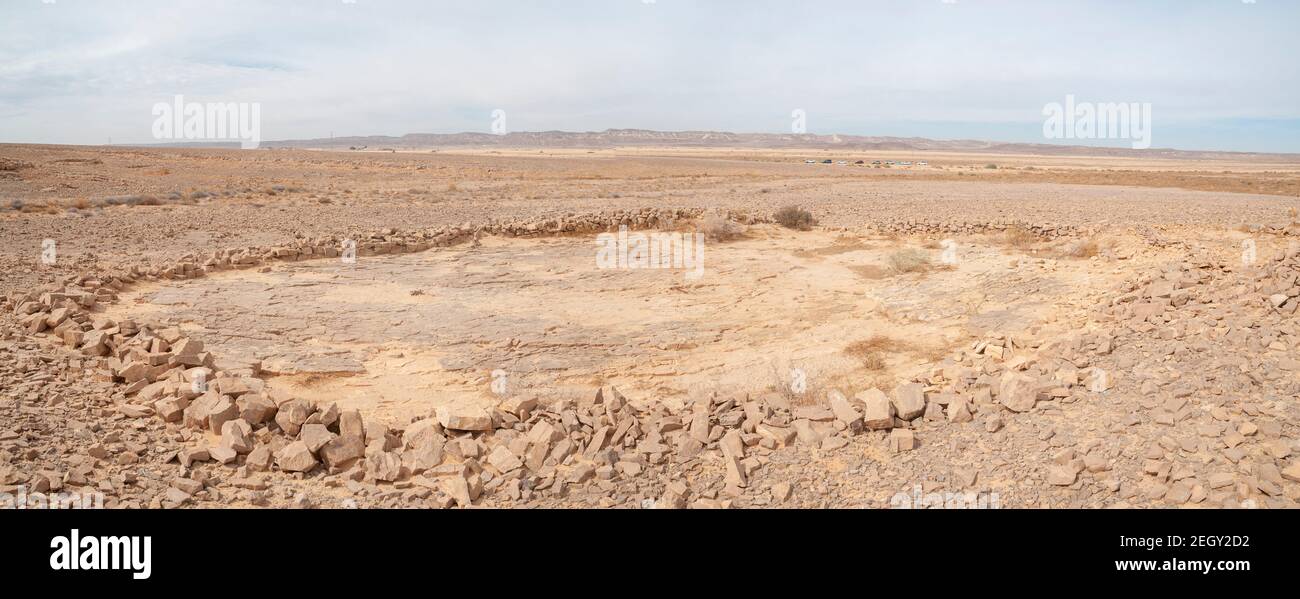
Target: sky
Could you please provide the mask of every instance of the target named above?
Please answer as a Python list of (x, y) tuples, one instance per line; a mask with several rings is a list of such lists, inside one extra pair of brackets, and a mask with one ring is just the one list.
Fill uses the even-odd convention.
[(1300, 0), (465, 0), (0, 0), (0, 142), (97, 144), (156, 143), (154, 106), (182, 96), (186, 102), (258, 103), (261, 140), (418, 133), (492, 132), (494, 110), (503, 110), (509, 131), (595, 131), (613, 128), (789, 133), (793, 111), (804, 111), (807, 133), (900, 136), (1130, 147), (1130, 139), (1058, 139), (1044, 136), (1044, 108), (1054, 102), (1150, 104), (1152, 148), (1300, 153)]

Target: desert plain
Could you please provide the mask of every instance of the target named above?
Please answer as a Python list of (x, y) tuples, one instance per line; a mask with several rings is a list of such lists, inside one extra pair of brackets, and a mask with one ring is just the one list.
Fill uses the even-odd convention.
[[(1070, 507), (1285, 508), (1300, 502), (1300, 326), (1300, 222), (1300, 157), (1282, 155), (1114, 156), (938, 151), (667, 147), (240, 150), (0, 145), (0, 491), (101, 493), (106, 507), (524, 507), (727, 508)], [(601, 267), (598, 236), (621, 231), (702, 239), (699, 269)]]

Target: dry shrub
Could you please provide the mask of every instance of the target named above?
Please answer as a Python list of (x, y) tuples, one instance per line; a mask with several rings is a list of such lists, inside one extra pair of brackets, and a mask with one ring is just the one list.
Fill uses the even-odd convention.
[[(813, 359), (795, 363), (773, 360), (770, 365), (771, 380), (766, 389), (779, 393), (793, 406), (820, 405), (829, 391), (843, 386), (848, 373), (843, 371), (843, 365), (837, 366), (837, 360)], [(796, 368), (803, 373), (804, 393), (796, 393), (792, 385)]]
[(26, 214), (58, 214), (62, 212), (58, 206), (50, 203), (43, 203), (37, 204), (35, 203), (23, 204), (19, 210), (20, 212)]
[(811, 230), (816, 221), (810, 212), (794, 205), (790, 205), (782, 208), (773, 215), (773, 219), (781, 225), (787, 228), (803, 231)]
[(457, 182), (453, 181), (448, 183), (446, 191), (449, 192), (460, 192)]
[(1089, 238), (1075, 239), (1066, 242), (1055, 250), (1055, 254), (1062, 258), (1068, 258), (1085, 259), (1094, 257), (1106, 252), (1113, 251), (1118, 245), (1118, 240), (1108, 236), (1094, 236)]
[(1014, 226), (1007, 229), (1003, 235), (1003, 243), (1011, 247), (1022, 249), (1032, 247), (1040, 241), (1039, 237), (1026, 228), (1019, 226)]
[(896, 274), (925, 272), (931, 269), (931, 262), (928, 253), (919, 249), (909, 248), (896, 251), (889, 255), (888, 262), (890, 270)]
[(909, 351), (913, 348), (907, 343), (881, 335), (875, 335), (866, 339), (852, 343), (843, 350), (845, 354), (860, 361), (865, 369), (871, 371), (880, 371), (885, 369), (885, 354)]
[(791, 405), (807, 405), (815, 402), (812, 395), (805, 390), (802, 394), (796, 393), (792, 387), (792, 371), (793, 367), (773, 361), (770, 368), (771, 381), (768, 388), (778, 393)]
[(744, 232), (743, 226), (731, 220), (725, 215), (718, 213), (710, 213), (703, 218), (699, 229), (705, 234), (705, 238), (710, 241), (720, 242), (732, 240), (743, 236)]
[(88, 199), (84, 197), (80, 197), (74, 201), (73, 206), (78, 209), (83, 210), (90, 209), (91, 205)]
[(1072, 258), (1090, 258), (1099, 254), (1099, 246), (1096, 240), (1090, 238), (1088, 239), (1082, 239), (1072, 240), (1066, 243), (1061, 249), (1061, 255)]

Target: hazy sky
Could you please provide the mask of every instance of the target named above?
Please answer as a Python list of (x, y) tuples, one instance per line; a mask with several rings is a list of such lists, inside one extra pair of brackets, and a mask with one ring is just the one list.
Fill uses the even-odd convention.
[[(652, 0), (91, 0), (0, 0), (0, 142), (89, 143), (153, 143), (151, 107), (182, 93), (189, 102), (260, 102), (263, 140), (353, 135), (491, 130), (493, 109), (505, 109), (509, 130), (600, 130), (611, 128), (790, 132), (792, 110), (806, 110), (808, 132), (1043, 142), (1043, 106), (1072, 94), (1081, 102), (1150, 102), (1153, 147), (1300, 152), (1300, 0), (955, 0)], [(1093, 142), (1127, 147), (1127, 140)]]

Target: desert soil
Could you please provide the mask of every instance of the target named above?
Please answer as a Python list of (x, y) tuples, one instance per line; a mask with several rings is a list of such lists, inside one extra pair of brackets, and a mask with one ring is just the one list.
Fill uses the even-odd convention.
[[(380, 152), (257, 151), (0, 146), (0, 296), (4, 296), (0, 367), (0, 489), (101, 492), (112, 507), (322, 506), (889, 507), (972, 497), (1006, 507), (1293, 507), (1300, 497), (1296, 307), (1300, 266), (1300, 163), (973, 155), (843, 156), (847, 159), (928, 159), (930, 167), (889, 169), (804, 163), (797, 151), (673, 150)], [(671, 269), (599, 269), (595, 235), (625, 221), (635, 229), (690, 233), (708, 228), (709, 216), (729, 215), (740, 233), (707, 242), (702, 277)], [(784, 228), (770, 217), (785, 205), (801, 205), (818, 220), (809, 231)], [(344, 240), (360, 240), (355, 263), (337, 256)], [(916, 269), (898, 269), (899, 256), (923, 256)], [(58, 259), (42, 261), (46, 240), (54, 240)], [(214, 388), (192, 386), (197, 370)]]

